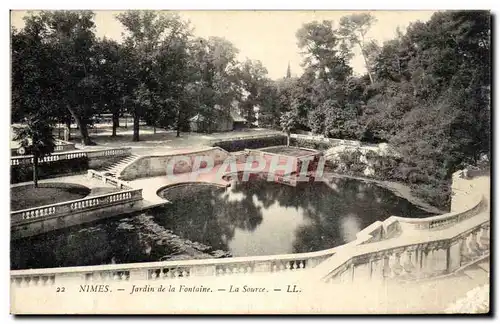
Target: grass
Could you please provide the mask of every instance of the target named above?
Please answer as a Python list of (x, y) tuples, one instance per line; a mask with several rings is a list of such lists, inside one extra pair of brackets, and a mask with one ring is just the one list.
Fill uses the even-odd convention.
[(16, 186), (11, 188), (11, 210), (13, 211), (31, 208), (57, 203), (79, 199), (86, 197), (91, 193), (90, 189), (82, 185), (63, 183), (43, 183), (37, 188), (32, 185)]

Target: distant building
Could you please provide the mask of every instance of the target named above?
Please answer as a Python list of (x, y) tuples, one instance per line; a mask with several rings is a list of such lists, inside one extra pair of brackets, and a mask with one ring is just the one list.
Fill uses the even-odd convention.
[(232, 110), (228, 113), (221, 110), (215, 110), (215, 115), (211, 127), (206, 119), (202, 114), (198, 114), (189, 119), (190, 129), (193, 132), (207, 132), (210, 130), (214, 132), (232, 131), (232, 130), (245, 128), (247, 125), (247, 120), (243, 117), (236, 111)]

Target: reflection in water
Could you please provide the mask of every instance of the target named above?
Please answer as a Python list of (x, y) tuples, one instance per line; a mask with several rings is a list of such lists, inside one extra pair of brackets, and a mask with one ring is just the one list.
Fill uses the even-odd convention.
[(86, 224), (13, 242), (11, 250), (12, 269), (86, 265), (220, 257), (231, 255), (240, 256), (294, 253), (314, 251), (330, 248), (354, 240), (359, 231), (377, 220), (383, 220), (393, 214), (408, 217), (425, 217), (430, 215), (387, 190), (369, 183), (351, 179), (335, 179), (333, 183), (300, 183), (295, 187), (255, 179), (250, 182), (235, 182), (228, 188), (191, 184), (171, 188), (161, 193), (171, 204), (144, 213), (116, 219), (108, 219), (98, 223)]

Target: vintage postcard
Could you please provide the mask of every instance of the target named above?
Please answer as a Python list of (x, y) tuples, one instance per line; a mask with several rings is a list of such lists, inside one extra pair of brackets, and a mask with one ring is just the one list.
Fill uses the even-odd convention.
[(489, 314), (490, 310), (491, 13), (487, 11), (257, 11), (66, 10), (24, 11), (10, 11), (11, 34), (10, 267), (11, 314)]

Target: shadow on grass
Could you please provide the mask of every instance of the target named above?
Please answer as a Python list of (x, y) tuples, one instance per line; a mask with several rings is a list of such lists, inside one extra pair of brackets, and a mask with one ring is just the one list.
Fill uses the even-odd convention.
[(13, 187), (11, 189), (11, 210), (13, 211), (37, 207), (57, 203), (79, 199), (86, 197), (91, 193), (91, 189), (83, 185), (67, 183), (44, 183), (39, 185), (36, 189), (33, 184)]

